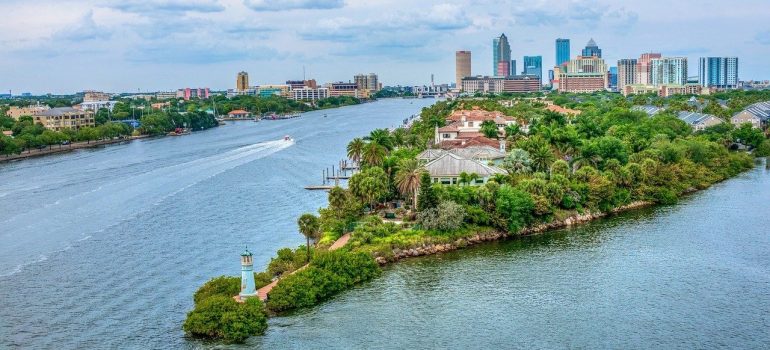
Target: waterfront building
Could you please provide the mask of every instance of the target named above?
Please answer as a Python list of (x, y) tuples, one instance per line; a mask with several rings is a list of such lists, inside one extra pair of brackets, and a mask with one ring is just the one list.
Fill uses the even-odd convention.
[(524, 75), (536, 75), (542, 82), (542, 56), (524, 56), (523, 61), (523, 67), (524, 69), (522, 73)]
[(595, 42), (592, 38), (591, 38), (584, 49), (582, 51), (582, 56), (591, 57), (593, 57), (592, 56), (601, 58), (602, 56), (602, 51)]
[(701, 85), (705, 87), (711, 87), (723, 89), (733, 89), (737, 87), (738, 83), (738, 57), (701, 57), (699, 60), (699, 69), (698, 80)]
[(378, 80), (378, 76), (374, 73), (369, 73), (368, 75), (364, 74), (358, 74), (354, 76), (354, 81), (356, 85), (358, 90), (367, 90), (370, 92), (375, 92), (379, 90), (380, 86)]
[(37, 105), (27, 106), (24, 107), (10, 106), (6, 113), (7, 116), (17, 121), (21, 116), (34, 116), (39, 114), (51, 108), (46, 105)]
[(48, 129), (58, 131), (68, 128), (73, 129), (78, 129), (82, 127), (95, 126), (94, 111), (76, 109), (71, 107), (58, 107), (42, 111), (32, 116), (35, 123), (39, 123)]
[(297, 89), (292, 89), (292, 99), (300, 101), (315, 101), (320, 99), (329, 98), (329, 88), (316, 88), (304, 87)]
[(181, 88), (183, 89), (178, 89), (176, 94), (176, 98), (182, 98), (185, 100), (189, 100), (194, 98), (203, 99), (207, 99), (210, 97), (210, 93), (209, 88)]
[(635, 80), (634, 84), (647, 85), (651, 84), (651, 60), (660, 58), (663, 56), (659, 53), (645, 53), (640, 56), (637, 62), (637, 67), (636, 72), (637, 76)]
[(242, 71), (237, 74), (236, 87), (236, 91), (240, 92), (245, 91), (249, 89), (249, 80), (248, 73), (244, 71)]
[(464, 173), (467, 174), (475, 174), (479, 177), (468, 185), (482, 185), (497, 174), (507, 174), (505, 170), (494, 166), (487, 165), (483, 162), (477, 160), (464, 158), (451, 152), (447, 152), (436, 159), (429, 162), (424, 166), (426, 170), (430, 175), (433, 183), (447, 185), (456, 185), (460, 183), (460, 175)]
[(742, 111), (738, 113), (731, 118), (731, 123), (738, 127), (744, 123), (750, 123), (755, 128), (766, 128), (770, 122), (770, 101), (766, 101), (753, 104), (747, 107)]
[(623, 92), (624, 92), (627, 85), (632, 85), (637, 84), (637, 63), (638, 63), (636, 59), (619, 59), (617, 67), (617, 90)]
[(685, 85), (688, 81), (688, 76), (687, 57), (663, 57), (661, 58), (655, 58), (650, 60), (650, 85), (658, 86), (670, 84), (679, 85)]
[(369, 90), (361, 89), (358, 88), (358, 84), (355, 82), (334, 82), (326, 84), (326, 86), (328, 89), (330, 97), (345, 96), (349, 96), (359, 98), (369, 98)]
[(228, 113), (228, 118), (237, 119), (246, 119), (250, 118), (251, 114), (251, 113), (245, 110), (239, 109), (235, 110), (233, 110)]
[(87, 90), (83, 92), (83, 102), (107, 101), (111, 99), (111, 95), (110, 94), (98, 91), (91, 90)]
[(608, 76), (608, 88), (612, 91), (618, 91), (618, 67), (609, 67)]
[(501, 36), (493, 39), (493, 76), (506, 76), (513, 75), (510, 70), (511, 50), (508, 40), (504, 33)]
[(471, 69), (471, 51), (456, 51), (456, 70), (455, 75), (456, 79), (455, 81), (457, 89), (461, 89), (462, 85), (462, 79), (465, 77), (472, 76)]
[(462, 91), (473, 93), (479, 92), (484, 93), (496, 93), (509, 92), (513, 93), (522, 92), (536, 92), (541, 90), (541, 86), (540, 79), (534, 75), (518, 75), (516, 76), (496, 77), (482, 76), (466, 77), (462, 79)]
[(689, 124), (696, 131), (700, 131), (705, 129), (705, 128), (723, 123), (722, 119), (719, 118), (712, 115), (693, 112), (686, 111), (682, 111), (678, 113), (677, 117), (681, 120)]
[(558, 80), (558, 92), (587, 93), (606, 90), (608, 87), (608, 68), (604, 60), (597, 56), (578, 56), (577, 58), (569, 60), (562, 68), (559, 73)]
[(236, 300), (241, 301), (241, 302), (248, 298), (257, 296), (257, 292), (255, 286), (254, 274), (253, 267), (253, 257), (251, 252), (247, 248), (241, 255), (241, 272), (242, 270), (240, 293), (236, 296)]
[(555, 63), (556, 66), (559, 66), (566, 62), (570, 60), (570, 39), (557, 38), (555, 44), (556, 48)]

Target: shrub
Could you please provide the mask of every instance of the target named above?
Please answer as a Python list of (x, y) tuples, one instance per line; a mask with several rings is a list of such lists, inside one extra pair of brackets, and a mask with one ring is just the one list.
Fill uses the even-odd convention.
[(196, 291), (193, 298), (195, 303), (197, 304), (208, 298), (215, 296), (219, 296), (232, 297), (238, 294), (240, 291), (241, 278), (232, 276), (219, 276), (208, 281)]
[(230, 297), (219, 295), (214, 295), (196, 303), (196, 307), (188, 314), (183, 326), (184, 331), (194, 336), (222, 340), (227, 343), (241, 343), (250, 336), (263, 334), (267, 328), (267, 316), (264, 306), (261, 301), (256, 298), (249, 298), (243, 303), (238, 303)]
[(459, 229), (462, 225), (465, 215), (463, 207), (452, 201), (444, 201), (436, 208), (431, 208), (423, 211), (418, 214), (418, 220), (424, 228), (429, 230), (450, 231)]
[(496, 206), (498, 213), (506, 221), (508, 232), (515, 233), (532, 221), (532, 214), (535, 208), (535, 204), (531, 196), (526, 192), (512, 187), (508, 185), (502, 185), (499, 191)]

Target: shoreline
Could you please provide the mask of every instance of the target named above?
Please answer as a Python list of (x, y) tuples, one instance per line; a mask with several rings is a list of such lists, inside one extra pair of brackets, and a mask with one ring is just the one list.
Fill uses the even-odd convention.
[(479, 232), (472, 236), (463, 238), (459, 238), (452, 243), (425, 244), (418, 247), (407, 249), (400, 249), (396, 248), (391, 250), (392, 255), (388, 258), (381, 256), (374, 256), (375, 261), (381, 266), (383, 266), (394, 263), (406, 258), (425, 256), (448, 252), (483, 243), (507, 239), (539, 235), (554, 230), (590, 222), (602, 218), (606, 217), (611, 214), (616, 214), (655, 205), (655, 202), (645, 201), (636, 201), (613, 209), (608, 212), (601, 212), (591, 213), (590, 211), (583, 214), (577, 213), (566, 218), (523, 228), (515, 234), (513, 234), (495, 229), (487, 232)]
[(0, 163), (7, 162), (21, 161), (22, 160), (50, 155), (66, 153), (81, 149), (98, 148), (96, 147), (125, 143), (129, 143), (135, 140), (151, 137), (150, 135), (142, 135), (140, 136), (134, 136), (124, 139), (120, 139), (96, 141), (90, 142), (91, 143), (81, 142), (73, 143), (67, 146), (62, 145), (58, 147), (50, 148), (52, 149), (47, 148), (26, 153), (24, 152), (20, 154), (0, 156)]

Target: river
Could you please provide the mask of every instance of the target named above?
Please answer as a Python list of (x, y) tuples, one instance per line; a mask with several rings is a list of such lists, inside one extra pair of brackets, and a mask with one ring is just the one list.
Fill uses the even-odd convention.
[[(305, 114), (302, 118), (284, 121), (240, 122), (178, 138), (168, 137), (0, 165), (0, 348), (205, 348), (217, 345), (186, 338), (180, 329), (196, 288), (213, 276), (239, 273), (239, 253), (246, 244), (254, 253), (255, 267), (263, 268), (277, 248), (301, 244), (304, 240), (294, 227), (297, 216), (325, 205), (325, 193), (302, 190), (303, 186), (320, 182), (320, 170), (341, 159), (347, 141), (374, 128), (393, 126), (432, 100), (385, 100), (373, 103)], [(678, 204), (633, 211), (574, 228), (551, 232), (537, 237), (486, 244), (442, 255), (411, 259), (386, 267), (382, 276), (311, 309), (272, 319), (267, 334), (231, 348), (458, 348), (764, 348), (770, 341), (770, 202), (770, 172), (762, 165), (751, 171), (690, 196)], [(285, 133), (295, 137), (295, 143), (279, 141)]]

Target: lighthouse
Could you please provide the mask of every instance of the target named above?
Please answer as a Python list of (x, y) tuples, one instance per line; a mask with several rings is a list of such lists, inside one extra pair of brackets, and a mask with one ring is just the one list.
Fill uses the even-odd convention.
[(241, 268), (242, 272), (241, 289), (239, 296), (241, 300), (245, 300), (247, 298), (257, 296), (257, 292), (255, 288), (255, 283), (253, 269), (253, 263), (252, 254), (247, 248), (241, 255)]

